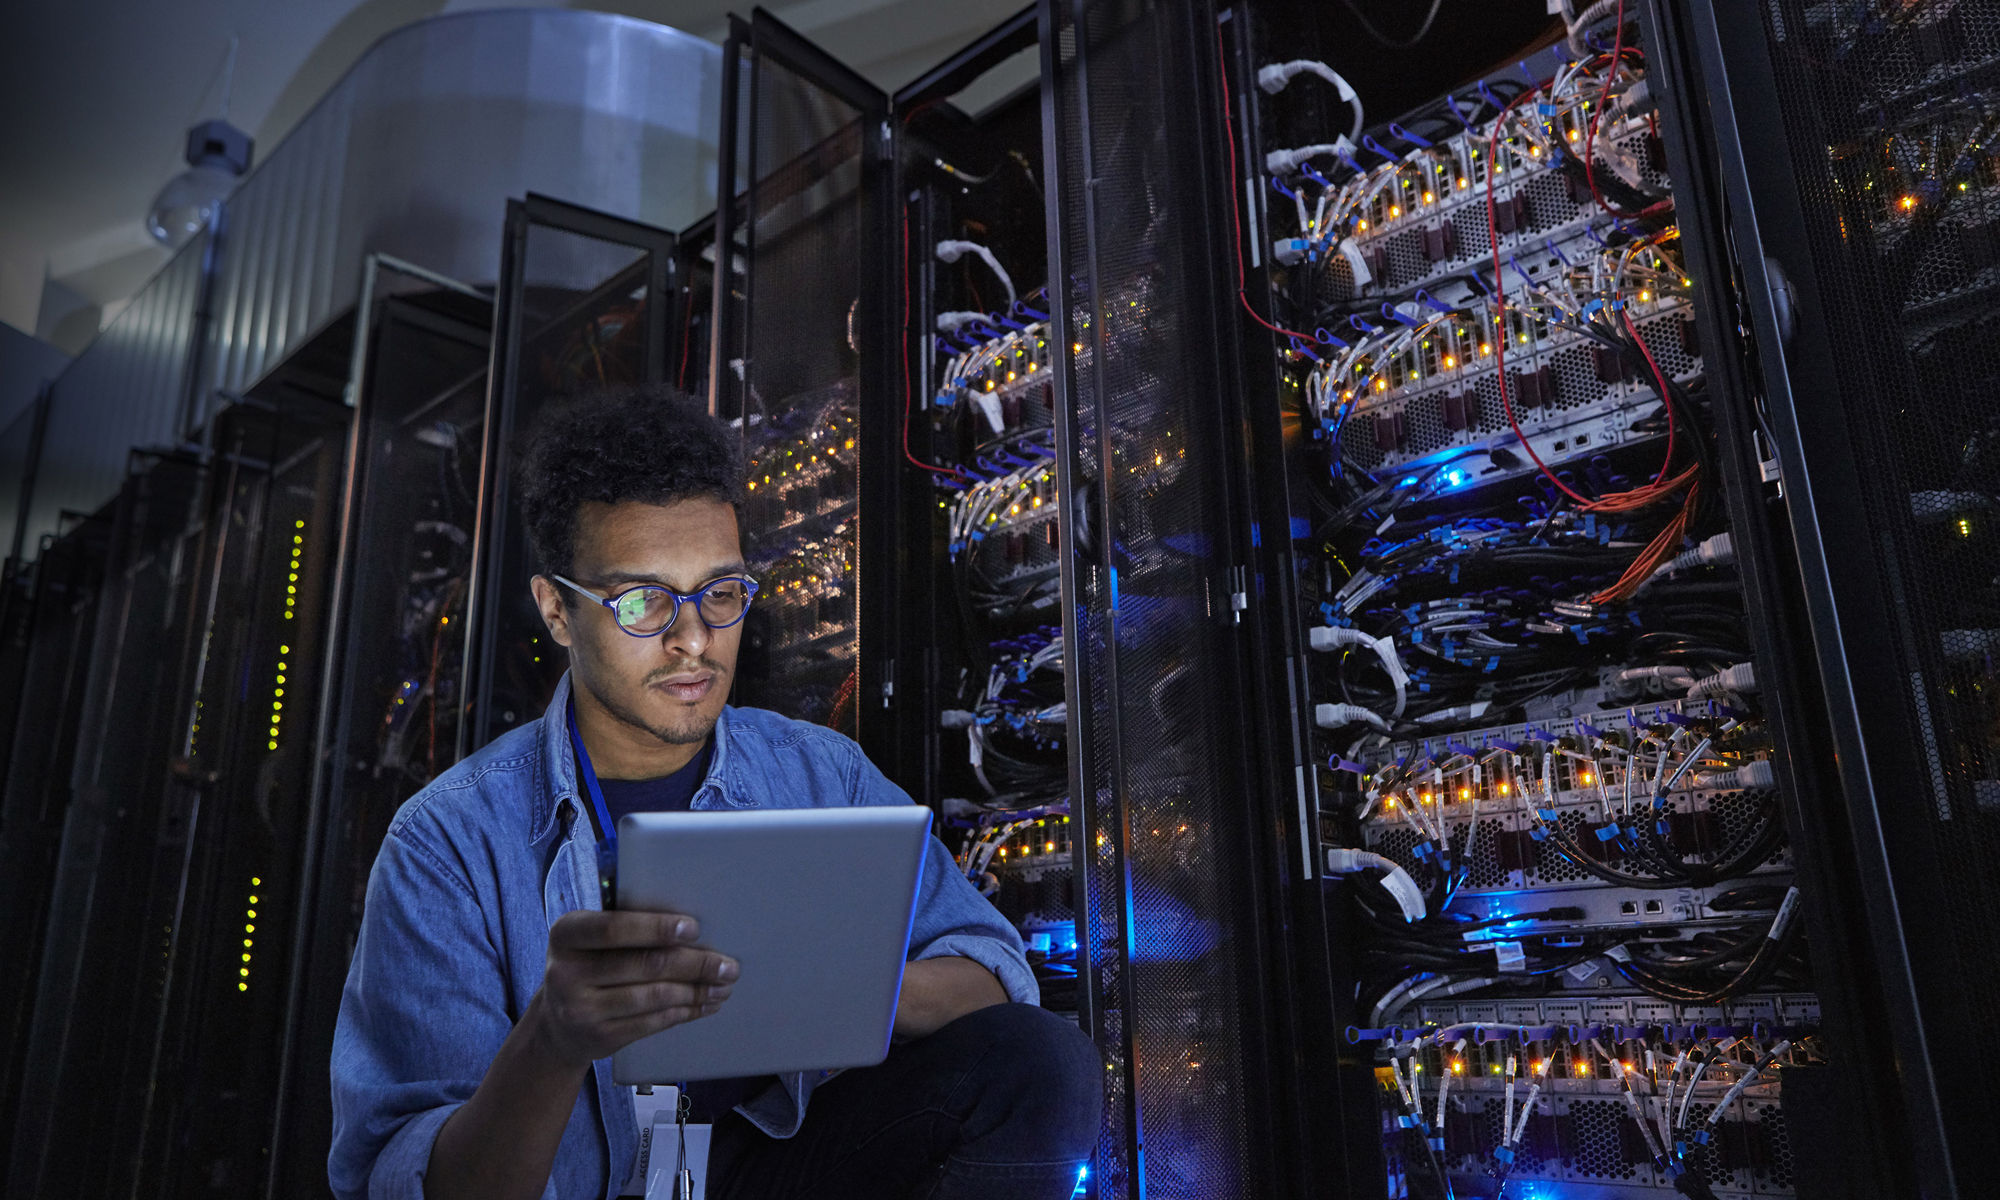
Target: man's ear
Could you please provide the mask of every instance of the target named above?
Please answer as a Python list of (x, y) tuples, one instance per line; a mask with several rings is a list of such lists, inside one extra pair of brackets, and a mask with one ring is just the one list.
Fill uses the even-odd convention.
[(565, 648), (572, 646), (572, 641), (564, 599), (559, 585), (546, 576), (536, 575), (531, 580), (531, 589), (539, 612), (554, 641)]

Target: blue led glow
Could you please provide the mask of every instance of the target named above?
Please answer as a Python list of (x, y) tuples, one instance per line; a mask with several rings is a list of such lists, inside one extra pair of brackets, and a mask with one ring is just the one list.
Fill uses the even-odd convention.
[(1086, 1194), (1085, 1181), (1088, 1176), (1088, 1164), (1079, 1165), (1076, 1186), (1072, 1193), (1072, 1198)]

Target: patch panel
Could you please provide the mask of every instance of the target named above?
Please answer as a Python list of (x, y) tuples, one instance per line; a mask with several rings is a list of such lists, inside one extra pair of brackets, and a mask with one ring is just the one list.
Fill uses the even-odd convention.
[[(1809, 994), (1783, 994), (1712, 1006), (1681, 1006), (1619, 998), (1422, 1005), (1418, 1022), (1407, 1028), (1349, 1031), (1350, 1040), (1382, 1042), (1382, 1092), (1388, 1108), (1420, 1108), (1447, 1172), (1472, 1189), (1493, 1178), (1593, 1184), (1591, 1195), (1613, 1200), (1679, 1193), (1675, 1175), (1692, 1170), (1720, 1195), (1790, 1194), (1794, 1164), (1778, 1096), (1784, 1071), (1818, 1062), (1818, 1000)], [(1404, 1127), (1392, 1121), (1385, 1130), (1393, 1139)]]

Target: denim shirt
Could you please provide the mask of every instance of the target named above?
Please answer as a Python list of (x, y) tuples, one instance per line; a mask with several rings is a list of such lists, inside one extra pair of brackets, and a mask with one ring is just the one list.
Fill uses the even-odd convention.
[[(371, 871), (363, 920), (343, 993), (331, 1058), (334, 1125), (328, 1176), (337, 1197), (420, 1198), (433, 1141), (444, 1122), (473, 1092), (543, 981), (549, 926), (570, 910), (599, 908), (595, 830), (579, 809), (575, 769), (563, 719), (571, 682), (564, 676), (544, 717), (497, 739), (423, 788), (396, 815)], [(725, 708), (716, 727), (713, 762), (691, 805), (694, 810), (904, 804), (912, 801), (867, 760), (854, 742), (831, 730), (756, 709)], [(1036, 1003), (1039, 994), (1017, 933), (968, 882), (934, 837), (925, 859), (909, 949), (910, 960), (955, 956), (975, 960), (993, 972), (1013, 1002)], [(615, 1197), (632, 1169), (639, 1140), (631, 1089), (613, 1084), (609, 1058), (598, 1060), (574, 1104), (543, 1198)], [(772, 1137), (790, 1137), (799, 1129), (811, 1092), (830, 1072), (785, 1075), (738, 1110)]]

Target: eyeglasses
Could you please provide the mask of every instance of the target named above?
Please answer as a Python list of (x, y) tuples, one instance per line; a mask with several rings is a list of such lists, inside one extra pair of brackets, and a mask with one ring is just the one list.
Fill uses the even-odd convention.
[(637, 585), (606, 598), (558, 574), (554, 579), (609, 609), (622, 632), (635, 637), (654, 637), (673, 627), (683, 604), (691, 601), (704, 624), (711, 630), (725, 629), (742, 621), (758, 588), (757, 581), (747, 576), (725, 576), (706, 583), (692, 593), (680, 593), (661, 585)]

